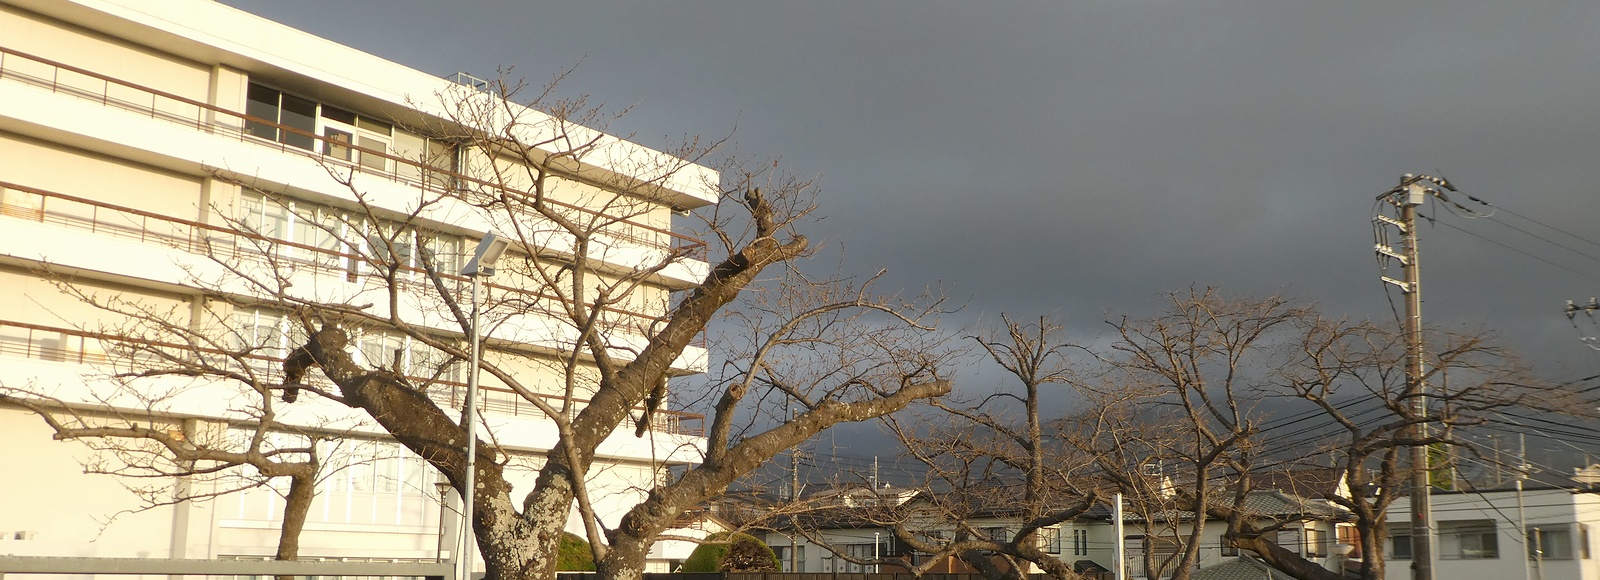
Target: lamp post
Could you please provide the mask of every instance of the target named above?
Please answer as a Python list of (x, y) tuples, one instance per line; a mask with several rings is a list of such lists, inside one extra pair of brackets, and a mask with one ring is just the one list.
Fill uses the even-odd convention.
[(874, 560), (873, 571), (874, 574), (881, 572), (881, 565), (877, 561), (881, 558), (880, 549), (881, 543), (880, 532), (874, 532), (874, 543), (873, 556)]
[(462, 413), (466, 434), (466, 471), (463, 496), (461, 557), (457, 558), (462, 562), (461, 580), (471, 580), (474, 562), (475, 543), (473, 519), (475, 494), (476, 442), (476, 428), (478, 416), (476, 399), (481, 358), (479, 328), (480, 324), (479, 295), (482, 277), (494, 275), (494, 266), (509, 247), (509, 241), (498, 237), (492, 232), (487, 232), (480, 242), (473, 257), (459, 273), (471, 279), (471, 329), (470, 346), (471, 364), (468, 374), (468, 386)]
[(1352, 544), (1339, 542), (1333, 545), (1330, 550), (1335, 557), (1335, 570), (1339, 575), (1344, 576), (1346, 565), (1349, 560), (1349, 554), (1353, 553), (1355, 546)]
[(440, 497), (439, 520), (439, 524), (436, 554), (436, 561), (440, 562), (444, 562), (444, 544), (446, 535), (446, 516), (448, 509), (448, 494), (451, 488), (450, 482), (442, 474), (435, 480), (435, 485)]

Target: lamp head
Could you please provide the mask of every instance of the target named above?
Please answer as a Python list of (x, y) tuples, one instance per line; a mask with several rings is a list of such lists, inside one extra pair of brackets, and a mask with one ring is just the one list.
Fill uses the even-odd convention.
[(461, 271), (460, 274), (466, 276), (493, 276), (495, 265), (504, 253), (509, 249), (510, 241), (495, 235), (493, 232), (487, 232), (480, 242), (472, 258)]

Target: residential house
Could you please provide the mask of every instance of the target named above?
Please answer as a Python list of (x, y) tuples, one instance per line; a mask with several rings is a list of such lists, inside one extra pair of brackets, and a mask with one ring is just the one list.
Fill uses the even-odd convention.
[[(1521, 493), (1511, 489), (1464, 491), (1435, 491), (1430, 498), (1435, 529), (1434, 548), (1436, 577), (1466, 580), (1533, 577), (1548, 580), (1600, 579), (1600, 561), (1595, 560), (1595, 534), (1600, 528), (1600, 495), (1568, 486), (1535, 485)], [(1392, 579), (1409, 578), (1413, 553), (1409, 522), (1410, 498), (1401, 498), (1388, 509), (1389, 536), (1386, 558), (1386, 577)]]
[[(1338, 569), (1345, 557), (1336, 547), (1341, 537), (1350, 537), (1349, 517), (1342, 509), (1323, 499), (1309, 499), (1274, 489), (1263, 489), (1249, 492), (1241, 509), (1258, 525), (1281, 521), (1275, 540), (1279, 545), (1329, 569)], [(1169, 576), (1173, 570), (1163, 568), (1160, 563), (1180, 552), (1194, 528), (1194, 514), (1185, 510), (1155, 513), (1147, 518), (1136, 514), (1127, 517), (1125, 522), (1124, 551), (1129, 578), (1152, 578)], [(1249, 556), (1249, 552), (1233, 546), (1223, 538), (1227, 525), (1225, 521), (1207, 518), (1201, 531), (1198, 569), (1206, 569)], [(1146, 552), (1153, 554), (1160, 574), (1146, 566)]]

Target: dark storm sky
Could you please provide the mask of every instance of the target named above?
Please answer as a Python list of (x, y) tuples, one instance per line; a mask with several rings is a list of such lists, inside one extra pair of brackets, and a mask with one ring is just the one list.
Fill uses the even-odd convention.
[[(1600, 2), (1176, 0), (953, 2), (943, 0), (651, 1), (223, 0), (228, 4), (441, 76), (461, 70), (489, 78), (505, 65), (538, 84), (563, 68), (578, 67), (560, 91), (635, 109), (610, 129), (656, 147), (692, 134), (733, 134), (739, 154), (779, 157), (796, 172), (820, 175), (826, 218), (810, 235), (842, 250), (846, 270), (865, 273), (887, 266), (893, 287), (941, 286), (970, 306), (952, 321), (961, 324), (1003, 313), (1062, 316), (1083, 336), (1102, 334), (1107, 316), (1149, 314), (1157, 294), (1197, 283), (1248, 296), (1281, 291), (1355, 318), (1391, 316), (1372, 253), (1372, 199), (1406, 172), (1442, 172), (1463, 190), (1535, 220), (1592, 239), (1600, 204)], [(1600, 366), (1561, 313), (1564, 302), (1600, 293), (1600, 248), (1506, 213), (1471, 221), (1425, 205), (1444, 225), (1422, 228), (1424, 317), (1432, 325), (1494, 330), (1559, 378), (1593, 374)], [(1538, 233), (1578, 252), (1541, 242), (1508, 226)]]

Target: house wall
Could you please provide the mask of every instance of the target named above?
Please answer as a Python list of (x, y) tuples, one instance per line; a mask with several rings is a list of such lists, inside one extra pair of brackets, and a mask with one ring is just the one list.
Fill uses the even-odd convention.
[[(1280, 546), (1307, 556), (1309, 560), (1329, 569), (1336, 569), (1340, 559), (1330, 550), (1338, 538), (1333, 522), (1313, 521), (1285, 527), (1280, 531), (1277, 540)], [(1158, 538), (1160, 542), (1172, 545), (1174, 534), (1186, 540), (1193, 529), (1192, 524), (1184, 523), (1174, 526), (1156, 525), (1148, 533), (1140, 523), (1129, 522), (1125, 527), (1124, 545), (1126, 568), (1130, 578), (1154, 578), (1146, 571), (1143, 556), (1148, 545), (1143, 538), (1147, 535)], [(1225, 554), (1222, 537), (1227, 528), (1221, 521), (1207, 521), (1201, 532), (1198, 570), (1236, 559), (1240, 551), (1236, 550)], [(1174, 571), (1170, 566), (1163, 570), (1161, 577), (1170, 576)], [(1327, 540), (1314, 547), (1317, 533)], [(1110, 554), (1106, 553), (1105, 564), (1116, 561)], [(1313, 555), (1319, 551), (1326, 555), (1319, 557)], [(1113, 538), (1115, 534), (1106, 534), (1107, 540)], [(1105, 528), (1111, 528), (1110, 523), (1104, 523)]]
[[(764, 539), (774, 550), (779, 552), (785, 571), (854, 573), (872, 571), (870, 566), (853, 563), (840, 556), (841, 553), (857, 557), (872, 556), (872, 546), (875, 541), (882, 545), (879, 552), (886, 558), (895, 550), (896, 541), (890, 528), (819, 529), (812, 535), (821, 541), (813, 542), (804, 535), (791, 536), (780, 532), (767, 532)], [(1055, 528), (1061, 540), (1059, 550), (1053, 555), (1069, 565), (1080, 559), (1094, 559), (1103, 565), (1110, 566), (1110, 550), (1104, 550), (1104, 559), (1096, 559), (1097, 549), (1094, 532), (1098, 522), (1065, 522)], [(1006, 528), (1006, 533), (1014, 536), (1017, 530), (1017, 523), (1010, 520), (991, 518), (980, 518), (969, 522), (972, 527), (982, 530), (993, 528)], [(929, 570), (934, 573), (960, 573), (973, 572), (968, 566), (956, 559), (952, 558)], [(789, 570), (787, 551), (797, 545), (804, 557), (799, 559), (799, 570)], [(1073, 541), (1074, 533), (1080, 530), (1086, 533), (1082, 551), (1075, 551)], [(894, 572), (891, 565), (884, 563), (882, 573)], [(1039, 572), (1036, 566), (1030, 565), (1029, 573)], [(1040, 545), (1048, 554), (1051, 547)]]
[[(1588, 494), (1559, 489), (1526, 491), (1522, 495), (1522, 511), (1518, 509), (1517, 494), (1513, 491), (1436, 494), (1431, 499), (1436, 529), (1443, 536), (1436, 539), (1435, 550), (1439, 557), (1435, 565), (1436, 577), (1465, 579), (1522, 578), (1525, 573), (1548, 580), (1600, 578), (1600, 560), (1596, 559), (1595, 535), (1600, 532), (1600, 501)], [(1463, 558), (1453, 554), (1460, 545), (1459, 539), (1449, 537), (1449, 528), (1462, 522), (1488, 522), (1496, 532), (1496, 549), (1492, 555)], [(1527, 555), (1527, 543), (1520, 524), (1525, 519), (1528, 528), (1548, 529), (1545, 538), (1553, 538), (1565, 531), (1565, 546), (1548, 546), (1542, 564)], [(1387, 577), (1396, 580), (1410, 577), (1410, 559), (1395, 558), (1393, 537), (1388, 543)], [(1408, 528), (1409, 499), (1400, 499), (1389, 510), (1390, 533)], [(1571, 557), (1560, 557), (1563, 551)]]

